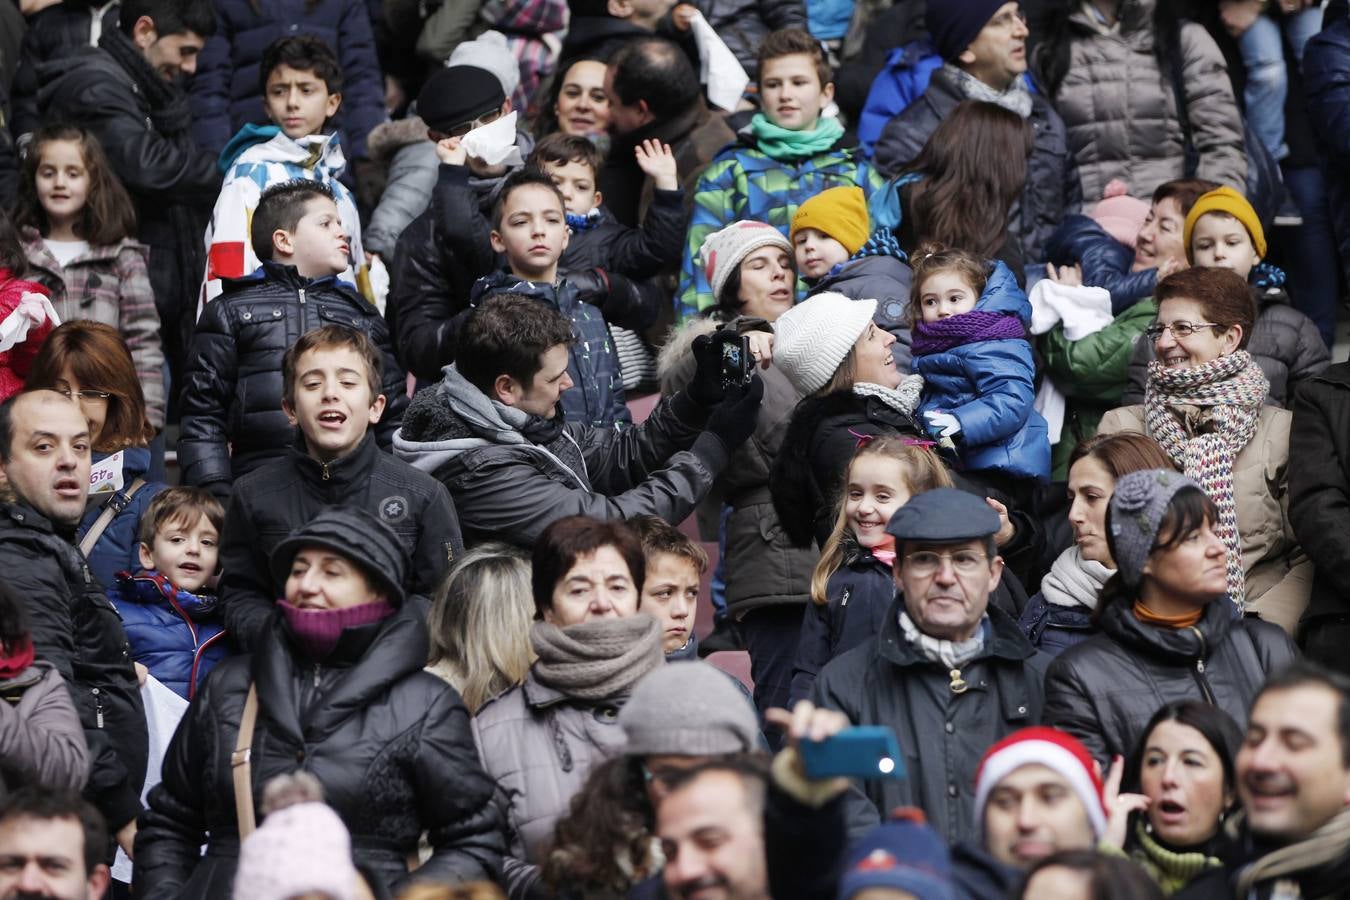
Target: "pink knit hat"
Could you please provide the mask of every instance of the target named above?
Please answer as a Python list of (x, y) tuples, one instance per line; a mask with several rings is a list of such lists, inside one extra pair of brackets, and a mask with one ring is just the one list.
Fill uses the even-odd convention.
[(1103, 193), (1103, 198), (1088, 215), (1114, 239), (1132, 250), (1136, 249), (1136, 238), (1147, 217), (1151, 207), (1149, 203), (1129, 196), (1127, 186), (1122, 180), (1114, 179), (1107, 184)]
[(357, 872), (351, 858), (351, 844), (347, 828), (333, 809), (321, 802), (304, 802), (269, 813), (259, 828), (242, 843), (233, 889), (234, 900), (280, 900), (308, 893), (320, 893), (334, 900), (356, 900)]

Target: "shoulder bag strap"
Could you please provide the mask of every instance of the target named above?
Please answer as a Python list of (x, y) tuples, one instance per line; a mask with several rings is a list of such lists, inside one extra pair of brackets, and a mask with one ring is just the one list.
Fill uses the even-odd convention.
[(87, 558), (112, 520), (126, 508), (134, 496), (146, 483), (143, 478), (137, 477), (125, 490), (116, 492), (105, 504), (101, 512), (79, 543), (80, 552)]
[(237, 821), (240, 840), (244, 840), (257, 829), (251, 781), (251, 748), (258, 711), (258, 704), (256, 684), (251, 682), (240, 722), (235, 749), (231, 755), (231, 762)]

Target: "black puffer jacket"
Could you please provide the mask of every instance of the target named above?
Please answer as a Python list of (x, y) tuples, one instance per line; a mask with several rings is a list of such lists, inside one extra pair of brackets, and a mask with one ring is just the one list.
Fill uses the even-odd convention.
[(72, 541), (75, 533), (58, 531), (54, 524), (26, 504), (0, 504), (0, 569), (6, 573), (6, 584), (16, 597), (24, 598), (37, 658), (53, 665), (65, 679), (89, 745), (90, 772), (85, 794), (99, 809), (113, 829), (119, 829), (137, 815), (141, 808), (139, 794), (146, 770), (149, 743), (145, 716), (127, 637), (117, 613)]
[[(1315, 324), (1308, 316), (1291, 306), (1286, 292), (1281, 288), (1253, 289), (1260, 308), (1247, 349), (1269, 380), (1268, 403), (1288, 409), (1299, 385), (1305, 380), (1322, 372), (1330, 363), (1330, 354)], [(1146, 339), (1137, 341), (1128, 372), (1129, 381), (1119, 405), (1128, 406), (1144, 402), (1148, 365), (1155, 357), (1153, 343)]]
[[(1083, 198), (1077, 169), (1068, 147), (1064, 122), (1040, 91), (1032, 94), (1032, 111), (1028, 121), (1034, 132), (1034, 142), (1027, 166), (1027, 180), (1020, 202), (1012, 212), (1008, 232), (1017, 237), (1023, 258), (1028, 264), (1043, 260), (1046, 243), (1065, 216), (1079, 211)], [(894, 177), (914, 160), (938, 126), (965, 97), (955, 82), (943, 69), (936, 70), (924, 94), (885, 126), (875, 146), (874, 162), (878, 169), (889, 177)]]
[(802, 400), (794, 411), (771, 474), (770, 491), (784, 531), (795, 544), (806, 548), (814, 539), (822, 547), (833, 528), (838, 496), (848, 464), (856, 450), (859, 438), (865, 435), (900, 434), (922, 437), (927, 435), (910, 417), (874, 397), (863, 397), (846, 390), (822, 396), (813, 396)]
[(350, 286), (333, 278), (305, 279), (292, 267), (268, 261), (253, 275), (225, 282), (224, 293), (208, 305), (198, 325), (182, 395), (182, 432), (177, 449), (184, 482), (205, 487), (227, 499), (231, 482), (267, 461), (284, 455), (296, 436), (282, 409), (282, 359), (287, 348), (306, 332), (327, 325), (340, 325), (363, 331), (383, 356), (382, 390), (387, 404), (375, 431), (381, 446), (388, 447), (408, 402), (405, 376), (395, 360), (388, 329), (376, 309)]
[(261, 809), (262, 788), (274, 777), (304, 769), (323, 784), (325, 797), (351, 831), (354, 861), (371, 880), (378, 896), (390, 896), (409, 878), (405, 861), (425, 829), (434, 852), (414, 877), (455, 883), (496, 877), (502, 849), (492, 798), (493, 786), (478, 761), (467, 712), (457, 692), (423, 669), (429, 644), (426, 628), (412, 604), (406, 604), (380, 623), (345, 630), (328, 663), (310, 664), (293, 643), (279, 614), (257, 654), (230, 658), (215, 667), (173, 738), (164, 760), (163, 781), (153, 789), (136, 838), (136, 893), (146, 900), (165, 898), (229, 898), (239, 854), (231, 759), (249, 685), (257, 684), (259, 711), (250, 757), (256, 811)]
[(1289, 456), (1298, 463), (1289, 467), (1289, 519), (1300, 544), (1316, 568), (1310, 603), (1303, 619), (1307, 622), (1324, 617), (1350, 623), (1350, 559), (1350, 363), (1341, 363), (1306, 381), (1294, 401)]
[(293, 446), (284, 458), (267, 463), (236, 482), (228, 505), (220, 551), (222, 574), (219, 587), (227, 628), (234, 640), (245, 650), (255, 650), (264, 636), (284, 587), (274, 580), (268, 562), (273, 550), (289, 533), (311, 520), (323, 507), (336, 504), (364, 509), (385, 523), (397, 535), (411, 561), (404, 587), (407, 593), (430, 597), (448, 570), (451, 559), (462, 553), (463, 543), (453, 503), (445, 487), (430, 476), (380, 450), (370, 432), (353, 452), (330, 463), (322, 464), (305, 453), (302, 446)]
[(864, 798), (855, 791), (850, 791), (849, 831), (854, 840), (881, 816), (899, 806), (918, 806), (949, 844), (965, 840), (980, 841), (980, 827), (973, 821), (975, 774), (986, 749), (1011, 732), (1041, 721), (1042, 685), (1049, 658), (1032, 648), (1011, 618), (990, 606), (988, 635), (980, 656), (960, 671), (971, 688), (959, 694), (952, 691), (950, 670), (927, 660), (905, 639), (898, 622), (900, 600), (891, 605), (876, 639), (833, 660), (821, 671), (812, 688), (812, 702), (845, 713), (854, 725), (887, 725), (895, 728), (905, 763), (905, 779), (866, 781)]
[(1204, 700), (1226, 711), (1245, 729), (1248, 706), (1267, 676), (1293, 661), (1297, 653), (1288, 636), (1277, 625), (1250, 618), (1234, 621), (1228, 602), (1210, 602), (1197, 626), (1182, 630), (1142, 624), (1127, 605), (1117, 602), (1101, 610), (1100, 633), (1064, 651), (1051, 665), (1046, 677), (1045, 723), (1075, 735), (1105, 767), (1114, 756), (1132, 753), (1148, 720), (1163, 704), (1186, 699)]
[(85, 0), (74, 0), (74, 2), (61, 2), (42, 9), (29, 18), (22, 37), (22, 48), (12, 87), (12, 106), (11, 127), (15, 136), (33, 132), (41, 123), (38, 108), (38, 85), (36, 67), (41, 64), (66, 57), (90, 45), (92, 19), (100, 16), (102, 30), (116, 29), (119, 19), (120, 3), (110, 3), (100, 11)]

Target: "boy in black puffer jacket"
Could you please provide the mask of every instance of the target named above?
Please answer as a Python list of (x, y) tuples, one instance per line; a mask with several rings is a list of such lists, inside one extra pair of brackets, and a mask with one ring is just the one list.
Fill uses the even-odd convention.
[(251, 241), (263, 267), (247, 278), (226, 280), (223, 294), (208, 305), (198, 325), (182, 395), (182, 432), (177, 450), (184, 481), (227, 498), (233, 481), (267, 461), (286, 454), (295, 432), (282, 409), (282, 356), (304, 332), (332, 323), (361, 330), (380, 351), (385, 361), (381, 389), (388, 403), (375, 427), (378, 442), (387, 448), (407, 406), (405, 379), (395, 359), (388, 329), (377, 309), (337, 276), (347, 267), (348, 246), (332, 191), (320, 183), (297, 179), (271, 187), (262, 194), (251, 223)]

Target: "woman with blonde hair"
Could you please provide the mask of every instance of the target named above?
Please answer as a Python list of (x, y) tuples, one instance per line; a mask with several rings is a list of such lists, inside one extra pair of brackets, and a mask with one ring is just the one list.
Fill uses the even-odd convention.
[(529, 637), (534, 612), (531, 589), (531, 569), (527, 556), (511, 546), (495, 542), (476, 546), (456, 563), (436, 593), (428, 618), (431, 648), (427, 668), (459, 691), (471, 715), (490, 698), (523, 682), (534, 659)]

